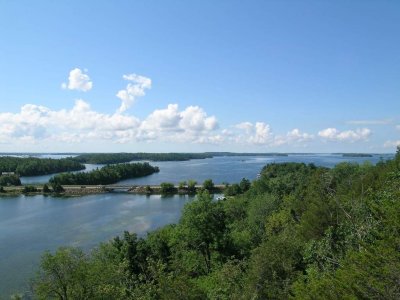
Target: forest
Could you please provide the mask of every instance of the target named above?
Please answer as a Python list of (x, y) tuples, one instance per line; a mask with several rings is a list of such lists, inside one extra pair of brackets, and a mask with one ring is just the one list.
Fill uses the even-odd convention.
[(200, 159), (211, 158), (212, 156), (208, 154), (202, 153), (90, 153), (78, 155), (72, 159), (82, 163), (99, 164), (112, 164), (130, 162), (136, 160), (163, 161), (184, 161), (194, 159)]
[(63, 172), (76, 171), (85, 169), (84, 165), (76, 161), (67, 158), (63, 159), (57, 159), (28, 157), (24, 158), (20, 157), (2, 156), (0, 159), (0, 174), (3, 172), (13, 172), (21, 176), (37, 176), (56, 173)]
[(263, 168), (260, 178), (244, 188), (240, 194), (216, 201), (205, 191), (199, 193), (196, 199), (185, 205), (179, 223), (165, 226), (142, 237), (126, 232), (110, 241), (99, 245), (88, 254), (77, 248), (60, 248), (54, 253), (46, 252), (42, 258), (40, 269), (32, 282), (33, 293), (40, 299), (54, 298), (59, 299), (400, 299), (400, 148), (393, 160), (382, 161), (375, 165), (342, 163), (331, 169), (298, 163), (271, 164)]
[(67, 185), (99, 185), (112, 184), (125, 179), (134, 178), (150, 175), (156, 172), (159, 172), (159, 168), (151, 166), (149, 163), (134, 163), (130, 164), (125, 164), (111, 165), (107, 166), (88, 172), (70, 173), (66, 173), (58, 174), (52, 177), (49, 181), (50, 184)]

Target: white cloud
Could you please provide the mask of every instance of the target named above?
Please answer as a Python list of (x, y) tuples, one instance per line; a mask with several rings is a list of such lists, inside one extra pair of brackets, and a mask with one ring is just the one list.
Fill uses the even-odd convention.
[(318, 132), (318, 135), (322, 138), (326, 140), (335, 141), (344, 141), (353, 142), (363, 140), (367, 140), (371, 134), (371, 130), (367, 128), (356, 129), (355, 131), (351, 130), (345, 131), (340, 131), (335, 128), (328, 128)]
[(52, 140), (68, 142), (78, 142), (87, 139), (113, 139), (118, 141), (121, 131), (126, 132), (136, 131), (140, 125), (140, 121), (136, 118), (131, 116), (124, 116), (117, 114), (112, 115), (104, 114), (93, 111), (88, 103), (82, 100), (77, 100), (71, 110), (61, 110), (55, 111), (45, 107), (31, 104), (24, 105), (19, 113), (14, 114), (8, 113), (0, 113), (0, 136), (9, 140), (15, 140), (30, 139), (35, 141), (46, 140)]
[(125, 112), (127, 110), (132, 106), (135, 101), (137, 97), (145, 96), (145, 90), (151, 88), (151, 79), (146, 77), (134, 74), (130, 74), (128, 75), (123, 75), (124, 80), (131, 81), (127, 85), (125, 89), (119, 91), (116, 95), (122, 102), (120, 107), (118, 110), (119, 113)]
[(302, 133), (299, 129), (295, 128), (287, 133), (285, 136), (276, 136), (274, 139), (274, 145), (278, 146), (286, 144), (295, 144), (295, 143), (299, 144), (303, 143), (303, 144), (314, 139), (314, 136), (310, 134), (306, 133)]
[(385, 142), (384, 145), (385, 148), (395, 148), (400, 146), (400, 140), (395, 141), (389, 140)]
[(383, 119), (381, 120), (354, 120), (348, 121), (345, 123), (352, 125), (387, 125), (392, 123), (394, 121), (390, 119)]
[(62, 83), (61, 87), (64, 89), (76, 90), (85, 92), (91, 90), (93, 86), (93, 82), (91, 81), (89, 76), (86, 73), (88, 73), (78, 68), (73, 69), (69, 72), (68, 83)]
[(133, 116), (116, 113), (111, 115), (97, 112), (92, 109), (88, 103), (82, 100), (77, 100), (71, 109), (53, 110), (46, 107), (30, 104), (24, 105), (19, 113), (0, 113), (0, 138), (1, 142), (24, 141), (34, 142), (45, 141), (53, 141), (73, 143), (85, 142), (91, 140), (108, 141), (118, 143), (125, 143), (141, 141), (150, 141), (154, 140), (163, 141), (205, 143), (217, 143), (223, 138), (214, 132), (219, 127), (215, 116), (208, 116), (202, 108), (195, 106), (190, 106), (180, 112), (177, 104), (171, 104), (165, 109), (156, 110), (143, 121)]
[(239, 132), (235, 134), (230, 131), (226, 131), (225, 137), (233, 143), (250, 144), (263, 146), (270, 147), (275, 147), (280, 146), (286, 144), (290, 145), (295, 144), (303, 144), (313, 139), (315, 137), (312, 135), (307, 133), (303, 133), (298, 129), (296, 128), (290, 131), (285, 135), (277, 135), (272, 132), (270, 125), (263, 122), (257, 122), (254, 124), (250, 122), (244, 122), (237, 124), (233, 127), (239, 130)]
[(249, 122), (244, 122), (240, 123), (234, 126), (239, 129), (245, 130), (245, 132), (249, 134), (253, 129), (253, 124)]
[(254, 127), (255, 130), (254, 135), (250, 136), (249, 138), (249, 142), (255, 144), (267, 144), (271, 137), (271, 130), (269, 125), (263, 122), (256, 122), (255, 126)]
[(156, 110), (152, 113), (142, 122), (138, 137), (143, 140), (152, 140), (156, 139), (183, 142), (183, 141), (200, 142), (204, 143), (207, 139), (214, 143), (217, 139), (215, 136), (211, 138), (212, 134), (218, 127), (218, 123), (216, 117), (214, 116), (209, 117), (203, 109), (197, 106), (190, 106), (180, 112), (177, 104), (169, 104), (167, 108)]

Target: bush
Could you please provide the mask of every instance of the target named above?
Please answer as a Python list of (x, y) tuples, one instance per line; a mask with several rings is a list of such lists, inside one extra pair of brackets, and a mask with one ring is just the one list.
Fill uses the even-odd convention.
[(210, 179), (208, 179), (204, 181), (203, 186), (204, 189), (210, 191), (208, 192), (212, 192), (214, 189), (214, 184), (212, 180)]
[(176, 189), (175, 190), (174, 184), (166, 182), (162, 182), (164, 183), (161, 183), (160, 188), (161, 186), (161, 194), (163, 195), (170, 194), (174, 193)]
[(196, 191), (196, 186), (197, 182), (194, 180), (189, 180), (187, 186), (189, 187), (187, 187), (188, 189), (188, 193), (194, 194)]
[(61, 193), (65, 191), (64, 189), (59, 183), (55, 182), (56, 183), (52, 183), (52, 186), (53, 192), (57, 193)]
[(44, 192), (42, 193), (49, 193), (50, 191), (50, 190), (47, 184), (44, 184), (43, 187), (42, 191)]
[(23, 190), (23, 193), (33, 193), (38, 191), (36, 187), (32, 186), (25, 186)]

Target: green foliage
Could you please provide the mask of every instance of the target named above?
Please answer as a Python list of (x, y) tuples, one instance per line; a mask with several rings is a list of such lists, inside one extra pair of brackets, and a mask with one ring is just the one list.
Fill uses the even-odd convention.
[(250, 180), (246, 179), (247, 178), (242, 178), (242, 179), (239, 185), (240, 187), (241, 192), (243, 193), (249, 190), (251, 186), (251, 184)]
[(50, 193), (51, 191), (46, 183), (45, 185), (44, 183), (42, 190), (43, 193)]
[(0, 186), (0, 193), (6, 193), (5, 188), (4, 190), (3, 186)]
[(212, 180), (213, 179), (208, 179), (204, 181), (203, 184), (203, 189), (208, 190), (206, 191), (212, 192), (214, 189), (214, 184)]
[(65, 191), (61, 184), (57, 182), (52, 182), (51, 184), (53, 192), (56, 193), (61, 193)]
[(124, 163), (134, 161), (146, 160), (155, 161), (185, 161), (193, 159), (200, 159), (211, 158), (212, 156), (208, 154), (202, 153), (95, 153), (91, 154), (83, 154), (72, 158), (77, 161), (82, 163), (99, 164), (111, 164)]
[(20, 179), (18, 175), (1, 175), (0, 178), (0, 186), (20, 186), (21, 184), (21, 183)]
[[(82, 299), (400, 299), (400, 263), (400, 148), (393, 160), (379, 163), (375, 166), (343, 163), (331, 169), (302, 164), (273, 164), (265, 167), (260, 178), (249, 186), (246, 181), (234, 187), (241, 193), (226, 200), (214, 201), (206, 189), (199, 193), (197, 199), (185, 204), (179, 224), (162, 227), (142, 238), (127, 232), (108, 243), (102, 244), (87, 256), (75, 249), (61, 249), (54, 254), (46, 253), (34, 285), (37, 298), (63, 298), (57, 294), (66, 291), (69, 298)], [(189, 181), (188, 186), (194, 189), (195, 183)]]
[(147, 190), (145, 190), (147, 194), (151, 194), (152, 193), (152, 189), (148, 184), (145, 189)]
[(67, 173), (59, 174), (51, 178), (49, 182), (52, 184), (55, 183), (66, 185), (102, 185), (115, 183), (122, 180), (131, 178), (135, 178), (150, 175), (154, 173), (159, 171), (158, 167), (154, 167), (147, 163), (135, 163), (131, 164), (125, 164), (111, 165), (103, 167), (104, 168), (94, 170), (90, 172), (72, 173)]
[(196, 186), (197, 182), (194, 180), (189, 180), (187, 184), (188, 193), (193, 194), (196, 192)]
[(70, 158), (60, 159), (46, 159), (31, 157), (24, 158), (18, 157), (2, 156), (4, 157), (0, 157), (0, 174), (3, 172), (14, 172), (21, 176), (36, 176), (56, 173), (63, 172), (76, 171), (85, 169), (84, 165)]
[(187, 186), (187, 182), (185, 181), (181, 181), (179, 184), (179, 189), (183, 189)]
[(23, 191), (23, 193), (34, 193), (38, 191), (36, 187), (32, 186), (24, 186)]
[(226, 230), (225, 215), (221, 202), (214, 202), (208, 192), (205, 191), (198, 194), (197, 200), (185, 205), (179, 226), (181, 238), (187, 249), (195, 251), (203, 258), (204, 264), (199, 272), (209, 273), (212, 269), (212, 256), (214, 253), (223, 254), (217, 252), (224, 250), (224, 234)]
[(235, 196), (244, 193), (250, 189), (251, 183), (248, 179), (243, 178), (239, 184), (226, 185), (226, 187), (224, 191), (225, 196)]
[(173, 183), (164, 182), (160, 184), (161, 192), (162, 195), (172, 194), (175, 193), (176, 189)]

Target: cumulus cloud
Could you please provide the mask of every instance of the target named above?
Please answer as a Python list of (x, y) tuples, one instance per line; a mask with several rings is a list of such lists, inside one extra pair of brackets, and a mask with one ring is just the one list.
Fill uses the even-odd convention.
[(371, 134), (371, 130), (367, 128), (356, 129), (355, 131), (351, 130), (344, 131), (340, 131), (335, 128), (327, 128), (318, 132), (318, 135), (325, 140), (336, 141), (344, 141), (353, 142), (363, 140), (367, 140)]
[(298, 129), (296, 128), (290, 131), (285, 135), (277, 135), (272, 132), (270, 125), (263, 122), (257, 122), (254, 124), (250, 122), (242, 122), (234, 126), (234, 129), (239, 130), (239, 132), (235, 134), (230, 131), (225, 131), (225, 135), (228, 140), (238, 143), (246, 144), (250, 144), (263, 146), (270, 147), (275, 147), (280, 146), (285, 144), (289, 145), (296, 144), (303, 144), (313, 139), (315, 137), (312, 135), (307, 133), (303, 133)]
[(218, 128), (218, 123), (215, 116), (208, 116), (206, 112), (201, 108), (197, 106), (190, 106), (180, 112), (177, 104), (169, 104), (167, 108), (156, 110), (147, 117), (142, 123), (140, 128), (139, 137), (141, 139), (156, 139), (178, 141), (186, 141), (199, 142), (203, 143), (207, 140), (214, 142), (218, 139), (216, 137), (210, 139), (211, 133)]
[(93, 86), (93, 82), (91, 81), (89, 76), (85, 73), (88, 73), (78, 68), (72, 69), (69, 74), (68, 83), (62, 83), (62, 88), (65, 89), (83, 91), (85, 92), (91, 90)]
[(135, 101), (137, 97), (145, 96), (145, 90), (151, 88), (151, 79), (146, 77), (134, 74), (130, 74), (128, 75), (123, 75), (123, 79), (129, 81), (125, 89), (119, 91), (116, 95), (122, 102), (120, 107), (118, 110), (119, 113), (125, 112), (127, 110), (132, 106)]
[(400, 140), (395, 141), (389, 140), (385, 142), (384, 145), (385, 148), (395, 148), (400, 146)]
[(314, 135), (306, 133), (302, 133), (299, 129), (295, 128), (287, 133), (285, 136), (276, 136), (274, 139), (274, 145), (278, 146), (286, 144), (293, 144), (297, 143), (298, 144), (303, 144), (310, 141), (314, 139)]
[(33, 141), (47, 140), (53, 140), (65, 142), (79, 142), (85, 139), (113, 139), (117, 141), (121, 138), (121, 132), (125, 133), (130, 132), (135, 133), (141, 122), (137, 118), (130, 116), (124, 116), (117, 114), (110, 115), (100, 113), (93, 111), (88, 103), (82, 100), (77, 100), (71, 110), (52, 110), (46, 107), (30, 104), (24, 105), (19, 113), (14, 114), (10, 113), (0, 113), (0, 136), (9, 140), (14, 140), (29, 139)]
[(77, 100), (71, 109), (53, 110), (46, 107), (30, 104), (24, 105), (18, 113), (0, 113), (0, 138), (2, 142), (10, 142), (14, 140), (35, 142), (44, 141), (42, 140), (75, 143), (92, 140), (98, 140), (122, 143), (157, 140), (179, 142), (217, 143), (222, 138), (214, 132), (218, 127), (218, 122), (214, 116), (208, 116), (204, 110), (197, 106), (190, 106), (180, 111), (177, 104), (171, 104), (165, 109), (156, 110), (142, 121), (133, 116), (120, 114), (105, 114), (94, 111), (89, 104), (83, 100)]

